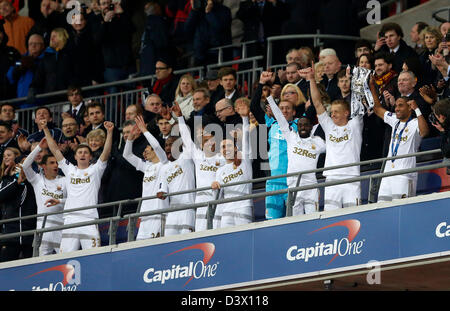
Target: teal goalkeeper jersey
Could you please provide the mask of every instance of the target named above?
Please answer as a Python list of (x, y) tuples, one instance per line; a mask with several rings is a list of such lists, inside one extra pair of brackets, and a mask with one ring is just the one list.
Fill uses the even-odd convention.
[[(280, 129), (277, 121), (273, 118), (269, 117), (265, 115), (266, 124), (269, 129), (268, 136), (269, 150), (268, 154), (269, 160), (269, 164), (271, 171), (271, 176), (287, 174), (288, 163), (287, 148), (287, 143)], [(286, 177), (283, 178), (275, 179), (267, 181), (267, 184), (283, 184), (287, 186), (287, 181)], [(297, 119), (289, 122), (290, 127), (296, 131), (297, 131)]]

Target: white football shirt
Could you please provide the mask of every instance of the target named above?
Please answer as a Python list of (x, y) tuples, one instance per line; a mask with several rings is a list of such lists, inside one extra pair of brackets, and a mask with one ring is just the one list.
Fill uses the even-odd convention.
[[(94, 164), (85, 169), (79, 169), (76, 165), (71, 164), (68, 160), (64, 159), (58, 162), (60, 168), (66, 176), (67, 192), (67, 198), (64, 209), (69, 210), (82, 207), (90, 206), (98, 204), (98, 194), (101, 183), (101, 179), (108, 162), (102, 162), (100, 159)], [(64, 219), (76, 220), (81, 218), (92, 219), (98, 219), (98, 212), (96, 208), (95, 208), (69, 213), (64, 213)]]
[[(210, 187), (212, 182), (216, 180), (216, 173), (219, 168), (225, 164), (225, 160), (222, 155), (217, 153), (211, 157), (207, 157), (203, 151), (195, 145), (191, 138), (189, 129), (187, 126), (183, 117), (178, 118), (180, 132), (184, 147), (184, 153), (193, 160), (195, 168), (196, 186), (197, 188)], [(196, 193), (196, 203), (204, 202), (215, 199), (212, 190), (202, 191)]]
[[(45, 202), (50, 199), (56, 199), (62, 201), (67, 197), (66, 186), (66, 178), (62, 176), (58, 175), (55, 179), (51, 180), (47, 179), (44, 175), (43, 172), (37, 173), (33, 170), (31, 166), (35, 157), (41, 150), (41, 149), (38, 145), (29, 155), (23, 164), (23, 169), (27, 179), (33, 187), (35, 195), (38, 214), (63, 211), (64, 206), (63, 202), (54, 206), (49, 207), (45, 205)], [(47, 217), (46, 223), (46, 227), (52, 226), (63, 225), (63, 214), (51, 215)], [(41, 221), (43, 221), (43, 217), (38, 217), (38, 230), (41, 226)]]
[[(348, 121), (347, 125), (341, 126), (336, 125), (326, 111), (319, 115), (318, 116), (318, 120), (324, 131), (326, 139), (326, 152), (325, 167), (349, 164), (352, 163), (360, 162), (360, 155), (362, 140), (362, 136), (363, 120), (362, 116), (358, 116)], [(360, 176), (360, 169), (359, 165), (345, 168), (330, 170), (325, 170), (323, 173), (324, 176)]]
[[(421, 138), (419, 130), (418, 118), (414, 118), (407, 122), (401, 122), (393, 113), (386, 111), (384, 115), (384, 122), (392, 127), (391, 142), (390, 140), (388, 156), (389, 157), (393, 156), (392, 152), (392, 148), (394, 148), (398, 145), (397, 155), (404, 155), (418, 152), (421, 141)], [(386, 162), (384, 172), (387, 172), (396, 170), (407, 169), (416, 167), (416, 157), (406, 157), (408, 158), (397, 159), (393, 162), (390, 160)], [(410, 173), (410, 174), (403, 175), (409, 178), (415, 178), (418, 173)], [(401, 137), (398, 136), (403, 129)], [(396, 127), (398, 131), (394, 131)]]

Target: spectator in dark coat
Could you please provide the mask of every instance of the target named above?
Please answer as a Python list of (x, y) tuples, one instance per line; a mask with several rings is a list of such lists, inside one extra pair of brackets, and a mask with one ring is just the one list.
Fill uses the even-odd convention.
[(8, 38), (4, 30), (3, 25), (3, 20), (0, 20), (0, 99), (5, 99), (14, 97), (16, 95), (14, 88), (10, 85), (6, 75), (10, 67), (14, 65), (16, 61), (20, 60), (20, 54), (15, 48), (7, 46)]
[[(43, 52), (45, 47), (43, 37), (38, 34), (34, 34), (29, 37), (28, 42), (28, 50), (21, 58), (19, 62), (10, 67), (7, 76), (9, 81), (11, 85), (15, 85), (17, 91), (16, 96), (19, 98), (28, 96), (29, 87), (33, 79), (35, 73), (40, 62), (44, 56)], [(28, 104), (21, 104), (19, 108), (25, 108), (31, 106)]]
[(217, 0), (208, 0), (205, 8), (198, 8), (194, 7), (194, 0), (191, 0), (191, 5), (193, 8), (190, 12), (185, 25), (185, 31), (188, 36), (193, 36), (193, 49), (195, 61), (195, 64), (202, 65), (215, 62), (214, 55), (208, 54), (208, 49), (215, 47), (231, 44), (231, 12), (229, 8), (223, 5)]
[(175, 98), (175, 93), (178, 83), (179, 78), (173, 73), (173, 69), (171, 61), (167, 57), (161, 58), (156, 62), (155, 69), (155, 74), (157, 79), (154, 84), (151, 88), (152, 93), (158, 94), (164, 104), (172, 103)]
[(405, 41), (402, 39), (404, 35), (402, 29), (398, 24), (394, 23), (384, 23), (379, 31), (379, 35), (374, 48), (376, 52), (380, 51), (393, 54), (393, 64), (392, 69), (398, 73), (402, 71), (402, 66), (405, 60), (406, 59), (412, 57), (418, 57), (414, 49), (407, 45)]
[(168, 23), (165, 17), (162, 16), (161, 7), (159, 3), (152, 0), (146, 4), (145, 11), (147, 15), (144, 33), (142, 35), (140, 55), (140, 75), (143, 76), (155, 74), (155, 69), (156, 61), (167, 53), (169, 49), (169, 38)]
[(51, 33), (54, 29), (59, 28), (65, 28), (68, 32), (70, 29), (70, 25), (67, 21), (66, 17), (67, 13), (61, 10), (57, 1), (45, 0), (41, 0), (40, 11), (35, 19), (35, 23), (33, 27), (29, 30), (28, 36), (31, 36), (33, 34), (40, 34), (44, 38), (45, 46), (49, 45)]
[[(100, 7), (102, 14), (98, 15), (99, 23), (98, 30), (94, 31), (97, 44), (101, 47), (104, 63), (104, 82), (112, 82), (126, 79), (130, 73), (134, 72), (133, 67), (134, 67), (131, 44), (134, 27), (128, 14), (122, 8), (118, 2), (114, 2), (114, 10), (110, 10), (111, 0), (100, 1)], [(107, 92), (112, 93), (118, 92), (117, 87), (109, 87)]]
[(32, 96), (36, 94), (52, 92), (65, 89), (70, 85), (73, 78), (73, 74), (72, 65), (69, 54), (66, 48), (66, 44), (68, 39), (68, 34), (66, 30), (62, 28), (57, 28), (52, 31), (50, 42), (50, 46), (44, 51), (44, 56), (39, 65), (29, 89), (29, 96)]
[(14, 134), (10, 122), (0, 121), (0, 164), (2, 164), (3, 159), (3, 155), (5, 151), (8, 147), (12, 147), (18, 149), (19, 149), (18, 143), (14, 137)]
[(78, 14), (69, 33), (69, 37), (66, 48), (69, 51), (70, 59), (73, 65), (73, 80), (80, 86), (87, 86), (102, 82), (103, 80), (103, 66), (101, 54), (98, 46), (94, 43), (93, 28), (88, 23), (89, 20), (85, 14)]

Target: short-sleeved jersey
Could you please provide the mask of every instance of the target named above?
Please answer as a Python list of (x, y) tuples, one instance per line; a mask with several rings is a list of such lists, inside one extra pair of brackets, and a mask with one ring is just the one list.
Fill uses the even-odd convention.
[[(336, 125), (326, 111), (319, 115), (318, 116), (318, 120), (324, 131), (326, 140), (326, 152), (325, 167), (349, 164), (352, 163), (360, 162), (360, 155), (362, 140), (362, 134), (363, 120), (362, 116), (358, 116), (348, 121), (347, 125), (341, 126)], [(330, 170), (325, 170), (323, 174), (325, 176), (333, 176), (337, 175), (348, 176), (360, 176), (360, 166), (352, 166), (352, 167)]]
[[(37, 210), (37, 214), (53, 212), (62, 211), (64, 207), (64, 203), (61, 203), (54, 206), (48, 207), (45, 204), (46, 201), (50, 199), (56, 199), (61, 201), (67, 197), (66, 186), (66, 178), (58, 175), (55, 179), (51, 180), (47, 179), (42, 172), (36, 174), (30, 167), (31, 173), (26, 174), (28, 181), (32, 184), (34, 191), (36, 200)], [(63, 214), (58, 214), (56, 215), (49, 215), (47, 218), (46, 223), (50, 225), (63, 225)], [(42, 218), (37, 220), (42, 220)]]
[[(419, 129), (418, 119), (414, 118), (406, 122), (401, 122), (393, 113), (386, 111), (384, 115), (384, 122), (392, 127), (392, 134), (389, 148), (388, 157), (393, 156), (392, 150), (399, 143), (397, 151), (397, 155), (404, 155), (418, 152), (421, 140)], [(393, 162), (390, 160), (386, 162), (384, 172), (412, 168), (416, 167), (416, 157), (406, 157), (408, 158), (397, 159)], [(406, 174), (407, 177), (412, 178), (416, 177), (416, 173)], [(401, 138), (399, 134), (403, 130)]]
[[(169, 193), (195, 189), (195, 184), (194, 165), (192, 160), (183, 153), (181, 153), (180, 157), (175, 161), (164, 164), (161, 169), (162, 172), (158, 191)], [(193, 192), (169, 197), (170, 207), (184, 206), (188, 204), (193, 204), (195, 201), (195, 193)]]
[[(98, 204), (98, 195), (102, 176), (107, 164), (107, 163), (100, 160), (85, 169), (80, 169), (65, 159), (58, 162), (60, 168), (63, 172), (67, 179), (66, 181), (67, 189), (67, 198), (64, 209), (69, 210), (82, 207), (95, 205)], [(79, 217), (91, 219), (98, 219), (98, 212), (96, 208), (64, 214), (64, 218), (75, 217)]]
[[(287, 138), (288, 158), (288, 168), (287, 173), (289, 173), (316, 169), (320, 153), (324, 153), (326, 149), (325, 143), (322, 138), (315, 136), (306, 138), (302, 138), (291, 130)], [(316, 182), (316, 173), (309, 173), (307, 174), (303, 174), (301, 178), (310, 182)]]

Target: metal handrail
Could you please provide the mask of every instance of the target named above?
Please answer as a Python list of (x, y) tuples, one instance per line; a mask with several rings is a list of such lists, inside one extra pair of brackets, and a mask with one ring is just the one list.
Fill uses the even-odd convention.
[[(83, 86), (81, 91), (89, 91), (106, 88), (108, 87), (145, 81), (155, 79), (156, 75), (152, 74), (154, 75), (150, 75), (139, 77), (130, 78), (122, 80), (93, 85), (89, 86)], [(200, 66), (201, 67), (195, 67), (179, 70), (173, 72), (178, 75), (194, 71), (198, 71), (201, 80), (204, 76), (204, 68)], [(41, 94), (36, 95), (34, 99), (42, 99), (51, 97), (58, 96), (66, 95), (67, 90), (58, 91)], [(26, 101), (28, 97), (22, 97), (18, 98), (0, 101), (0, 104), (7, 103), (16, 103)]]
[[(208, 212), (211, 216), (210, 207), (218, 204), (274, 195), (288, 193), (288, 196), (294, 192), (340, 184), (361, 180), (377, 178), (396, 175), (424, 170), (446, 167), (448, 165), (443, 163), (409, 169), (375, 174), (336, 181), (291, 188), (242, 196), (238, 198), (223, 199), (217, 200), (192, 204), (188, 207), (184, 206), (176, 208), (171, 207), (152, 211), (128, 214), (123, 218), (116, 216), (73, 224), (69, 227), (61, 226), (48, 228), (36, 229), (19, 233), (15, 233), (0, 235), (0, 240), (20, 236), (26, 232), (26, 235), (37, 234), (64, 229), (84, 226), (86, 225), (117, 221), (171, 212), (208, 206)], [(221, 185), (221, 188), (269, 180), (271, 179), (296, 176), (300, 176), (304, 174), (322, 172), (326, 170), (330, 170), (387, 161), (393, 159), (398, 159), (416, 156), (427, 155), (441, 152), (440, 148), (406, 155), (402, 155), (358, 162), (342, 165), (333, 166), (296, 172), (280, 175), (264, 177), (250, 180)], [(0, 225), (5, 223), (33, 218), (73, 212), (96, 208), (138, 203), (140, 207), (143, 200), (156, 199), (156, 195), (99, 204), (92, 206), (82, 207), (73, 209), (25, 216), (0, 221)], [(212, 187), (204, 187), (189, 190), (170, 193), (165, 195), (166, 198), (171, 196), (208, 190), (212, 190)], [(288, 216), (292, 207), (290, 204), (292, 200), (288, 200)], [(210, 226), (211, 222), (209, 219), (208, 223)], [(212, 229), (209, 225), (207, 229)]]
[(223, 62), (223, 58), (224, 50), (230, 48), (241, 48), (241, 58), (243, 59), (247, 58), (247, 46), (258, 42), (257, 40), (252, 40), (250, 41), (242, 42), (211, 48), (210, 47), (209, 51), (218, 51), (218, 59), (217, 63), (220, 64)]
[(212, 68), (230, 66), (244, 63), (251, 62), (253, 63), (253, 67), (257, 67), (257, 61), (259, 61), (263, 59), (263, 56), (256, 56), (254, 57), (253, 57), (242, 59), (224, 62), (219, 64), (211, 64), (206, 66), (207, 68), (207, 70), (211, 70)]
[[(268, 180), (284, 178), (298, 176), (299, 174), (322, 173), (323, 171), (339, 169), (370, 164), (387, 161), (394, 159), (399, 159), (411, 157), (428, 155), (440, 153), (441, 149), (434, 149), (405, 155), (401, 155), (357, 162), (353, 163), (332, 166), (289, 173), (280, 175), (268, 176), (221, 185), (221, 188), (245, 184), (262, 182)], [(46, 215), (53, 215), (73, 212), (96, 208), (101, 208), (119, 205), (120, 204), (134, 204), (144, 200), (157, 199), (156, 195), (146, 197), (116, 201), (112, 202), (98, 204), (93, 206), (82, 207), (73, 209), (25, 216), (4, 220), (0, 220), (0, 225), (9, 222), (39, 217)], [(165, 194), (165, 197), (167, 197), (203, 191), (212, 190), (211, 186), (198, 188)]]
[[(151, 211), (131, 214), (127, 214), (126, 217), (113, 216), (112, 217), (87, 221), (65, 225), (46, 228), (30, 230), (17, 233), (13, 233), (0, 235), (0, 240), (8, 239), (21, 236), (25, 236), (54, 231), (102, 223), (105, 222), (125, 220), (135, 217), (139, 217), (155, 215), (191, 209), (218, 204), (234, 202), (251, 199), (294, 192), (307, 190), (356, 182), (374, 178), (381, 178), (423, 171), (448, 167), (448, 164), (442, 162), (438, 164), (426, 165), (425, 166), (380, 173), (375, 174), (325, 182), (297, 187), (288, 188), (260, 193), (246, 195), (237, 197), (215, 200), (199, 203), (195, 203), (188, 206), (172, 207)], [(142, 200), (145, 198), (131, 200), (134, 201)], [(68, 211), (75, 211), (76, 209)], [(174, 192), (172, 195), (176, 195)]]

